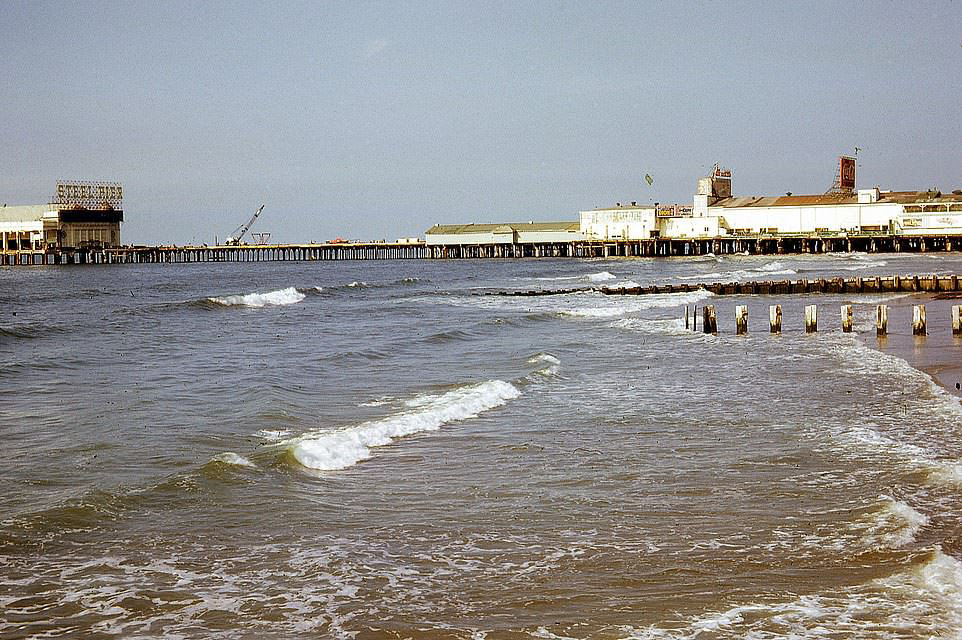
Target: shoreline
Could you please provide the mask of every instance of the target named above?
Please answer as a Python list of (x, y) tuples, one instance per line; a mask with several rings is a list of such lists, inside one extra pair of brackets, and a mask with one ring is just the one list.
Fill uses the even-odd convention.
[[(903, 359), (916, 369), (926, 374), (948, 393), (962, 404), (962, 358), (959, 353), (962, 346), (962, 336), (953, 336), (950, 323), (950, 309), (953, 304), (959, 304), (958, 300), (945, 298), (940, 300), (933, 294), (914, 294), (889, 301), (889, 333), (882, 339), (874, 335), (874, 330), (863, 332), (860, 336), (866, 346)], [(925, 337), (911, 335), (912, 307), (916, 304), (925, 304), (928, 328), (928, 333)]]

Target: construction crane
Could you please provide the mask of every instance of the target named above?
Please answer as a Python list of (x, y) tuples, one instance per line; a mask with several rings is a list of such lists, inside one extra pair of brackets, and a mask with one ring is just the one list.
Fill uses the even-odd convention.
[(247, 222), (236, 229), (226, 238), (225, 245), (230, 246), (235, 246), (240, 244), (243, 237), (249, 230), (261, 213), (265, 205), (261, 205)]

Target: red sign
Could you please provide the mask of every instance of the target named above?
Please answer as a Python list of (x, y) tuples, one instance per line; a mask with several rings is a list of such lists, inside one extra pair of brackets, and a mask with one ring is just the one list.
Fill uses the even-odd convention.
[(855, 158), (846, 156), (840, 156), (839, 161), (839, 186), (842, 191), (854, 191), (856, 186), (856, 162)]

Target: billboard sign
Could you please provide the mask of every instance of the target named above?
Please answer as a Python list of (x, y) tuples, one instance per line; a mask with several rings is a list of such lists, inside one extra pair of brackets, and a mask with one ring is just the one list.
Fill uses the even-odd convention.
[(855, 190), (856, 184), (856, 158), (848, 156), (839, 156), (839, 190), (851, 192)]
[(56, 191), (51, 204), (67, 206), (78, 206), (91, 209), (117, 209), (122, 208), (123, 194), (122, 184), (107, 182), (69, 181), (57, 181), (56, 186)]

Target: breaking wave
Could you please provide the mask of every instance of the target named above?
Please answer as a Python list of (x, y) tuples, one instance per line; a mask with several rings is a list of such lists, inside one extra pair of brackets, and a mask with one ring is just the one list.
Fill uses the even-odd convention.
[(601, 282), (608, 281), (617, 279), (615, 275), (607, 271), (603, 271), (601, 272), (595, 273), (585, 276), (585, 279), (590, 282)]
[(257, 308), (268, 306), (280, 306), (298, 303), (305, 299), (306, 294), (294, 287), (287, 288), (263, 293), (254, 293), (207, 298), (208, 301), (222, 306), (241, 306)]
[(731, 270), (723, 272), (719, 271), (712, 272), (687, 276), (679, 276), (679, 279), (685, 280), (708, 279), (737, 280), (742, 280), (779, 275), (793, 275), (798, 273), (797, 269), (790, 268), (778, 261), (773, 261), (756, 268)]
[(865, 544), (872, 548), (885, 548), (896, 549), (912, 542), (920, 530), (929, 523), (929, 518), (906, 503), (886, 495), (880, 495), (881, 506), (873, 513), (872, 520), (863, 535)]
[(695, 303), (715, 295), (703, 288), (692, 292), (664, 294), (653, 294), (633, 296), (624, 296), (616, 295), (606, 296), (595, 304), (583, 306), (566, 305), (555, 309), (559, 314), (577, 317), (592, 318), (613, 318), (645, 310), (657, 308), (670, 308)]
[(659, 639), (691, 640), (709, 637), (719, 639), (766, 638), (852, 637), (869, 638), (943, 637), (946, 631), (962, 628), (962, 563), (935, 548), (924, 561), (895, 574), (833, 592), (802, 596), (786, 601), (748, 603), (690, 618), (682, 628), (665, 629), (654, 626), (627, 630), (626, 640)]
[(248, 459), (234, 452), (225, 452), (214, 456), (211, 460), (213, 462), (219, 462), (224, 464), (255, 468), (256, 468), (256, 465)]
[(540, 353), (526, 360), (530, 364), (535, 365), (540, 367), (533, 372), (534, 375), (549, 377), (557, 375), (560, 369), (561, 361), (556, 357), (547, 353)]
[(483, 412), (502, 405), (520, 395), (520, 391), (512, 384), (499, 380), (492, 380), (481, 383), (462, 387), (440, 395), (421, 395), (408, 402), (408, 410), (383, 419), (336, 431), (322, 431), (312, 432), (287, 442), (287, 450), (298, 463), (307, 468), (328, 471), (348, 468), (373, 455), (372, 449), (390, 444), (397, 438), (421, 432), (438, 430), (446, 424), (475, 417)]
[(0, 325), (0, 337), (4, 337), (22, 339), (27, 339), (42, 338), (49, 335), (57, 333), (64, 333), (67, 329), (63, 326), (58, 324), (37, 322), (25, 322), (27, 323), (16, 324)]

